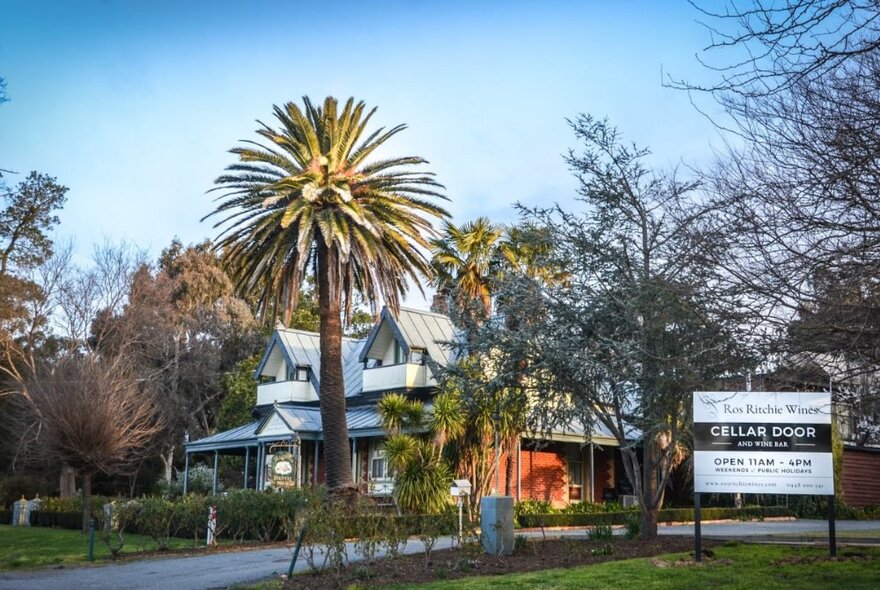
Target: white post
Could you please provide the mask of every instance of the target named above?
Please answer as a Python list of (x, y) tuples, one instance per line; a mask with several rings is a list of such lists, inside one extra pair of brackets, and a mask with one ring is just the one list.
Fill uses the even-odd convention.
[(216, 506), (211, 505), (209, 508), (208, 516), (207, 535), (207, 545), (212, 545), (216, 544), (215, 534), (216, 530), (216, 523), (217, 511)]
[(591, 503), (595, 503), (595, 476), (594, 451), (595, 445), (590, 441), (590, 499)]
[(463, 496), (459, 495), (457, 500), (458, 512), (458, 530), (459, 546), (462, 542), (463, 526), (463, 502), (462, 497)]

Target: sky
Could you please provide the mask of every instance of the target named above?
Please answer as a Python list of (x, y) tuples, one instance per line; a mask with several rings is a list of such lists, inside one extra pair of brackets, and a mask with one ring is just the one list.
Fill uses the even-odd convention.
[(213, 209), (212, 182), (233, 159), (228, 150), (244, 139), (254, 139), (258, 119), (271, 124), (272, 106), (307, 96), (320, 103), (325, 96), (354, 97), (379, 108), (374, 120), (387, 126), (405, 123), (409, 127), (387, 147), (389, 155), (421, 155), (444, 185), (455, 224), (483, 215), (501, 223), (516, 219), (512, 204), (547, 205), (557, 202), (574, 210), (576, 184), (562, 156), (577, 145), (567, 121), (582, 112), (610, 119), (630, 140), (652, 149), (651, 163), (659, 168), (706, 163), (720, 140), (709, 122), (692, 105), (687, 94), (661, 86), (662, 72), (695, 80), (704, 74), (694, 56), (710, 39), (687, 0), (631, 2), (583, 1), (354, 2), (94, 1), (0, 0), (0, 76), (6, 80), (10, 101), (0, 106), (0, 168), (20, 173), (4, 177), (12, 185), (33, 169), (52, 175), (70, 189), (55, 239), (75, 240), (78, 257), (88, 257), (94, 242), (129, 240), (155, 256), (176, 237), (188, 245), (216, 235), (218, 230), (199, 220)]

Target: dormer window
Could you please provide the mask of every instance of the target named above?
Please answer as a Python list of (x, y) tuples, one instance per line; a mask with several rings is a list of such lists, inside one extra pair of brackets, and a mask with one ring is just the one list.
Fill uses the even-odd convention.
[(410, 363), (413, 364), (424, 365), (426, 361), (427, 356), (427, 351), (423, 349), (413, 348), (410, 353)]
[(310, 368), (307, 366), (296, 366), (292, 368), (288, 367), (288, 371), (287, 378), (290, 381), (295, 381), (304, 382), (309, 381), (310, 372)]
[(378, 368), (383, 366), (382, 359), (365, 358), (364, 363), (364, 368), (367, 369)]

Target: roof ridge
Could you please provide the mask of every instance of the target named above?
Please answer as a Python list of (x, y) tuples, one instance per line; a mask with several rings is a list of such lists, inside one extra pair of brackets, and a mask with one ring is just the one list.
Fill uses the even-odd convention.
[(398, 306), (400, 311), (405, 311), (442, 318), (451, 321), (451, 318), (447, 315), (427, 310), (424, 310), (416, 308), (402, 306)]
[[(285, 327), (284, 328), (276, 327), (274, 331), (283, 332), (295, 333), (297, 334), (319, 338), (320, 338), (320, 332), (313, 332), (305, 330)], [(353, 338), (353, 337), (343, 335), (342, 339), (357, 343), (363, 341), (364, 339)]]

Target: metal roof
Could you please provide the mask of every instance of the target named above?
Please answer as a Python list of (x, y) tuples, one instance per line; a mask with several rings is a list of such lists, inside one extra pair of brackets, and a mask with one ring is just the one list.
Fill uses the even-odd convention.
[[(287, 362), (295, 366), (307, 366), (311, 368), (310, 375), (310, 380), (316, 392), (320, 392), (320, 336), (316, 333), (278, 327), (275, 332), (256, 372), (258, 377), (271, 357), (272, 350), (280, 343), (283, 347), (282, 351)], [(349, 397), (360, 394), (362, 387), (362, 368), (359, 358), (359, 354), (364, 341), (347, 338), (342, 338), (342, 352), (343, 374), (345, 389), (345, 396)]]
[(194, 441), (185, 444), (187, 451), (192, 452), (229, 448), (239, 448), (243, 446), (254, 445), (257, 443), (256, 432), (257, 428), (262, 424), (262, 419), (230, 430), (217, 433), (207, 437)]
[(410, 346), (427, 350), (431, 358), (440, 363), (448, 362), (454, 357), (449, 347), (443, 345), (443, 343), (450, 342), (455, 338), (455, 330), (449, 317), (439, 314), (408, 308), (401, 308), (396, 320), (400, 330)]
[[(257, 445), (260, 441), (278, 438), (279, 434), (260, 434), (261, 429), (276, 416), (282, 420), (292, 432), (309, 439), (322, 439), (322, 423), (319, 408), (278, 404), (262, 419), (246, 425), (212, 435), (186, 444), (186, 452), (202, 452)], [(361, 406), (348, 409), (346, 415), (349, 432), (352, 438), (384, 435), (375, 406)]]
[(407, 355), (413, 347), (426, 350), (431, 358), (440, 363), (449, 363), (455, 354), (444, 343), (451, 342), (455, 337), (455, 330), (449, 317), (440, 314), (409, 308), (401, 307), (396, 318), (386, 306), (380, 316), (380, 320), (373, 328), (364, 345), (359, 357), (361, 361), (365, 360), (375, 341), (381, 346), (386, 346), (388, 335), (380, 336), (384, 331), (389, 331), (402, 347)]

